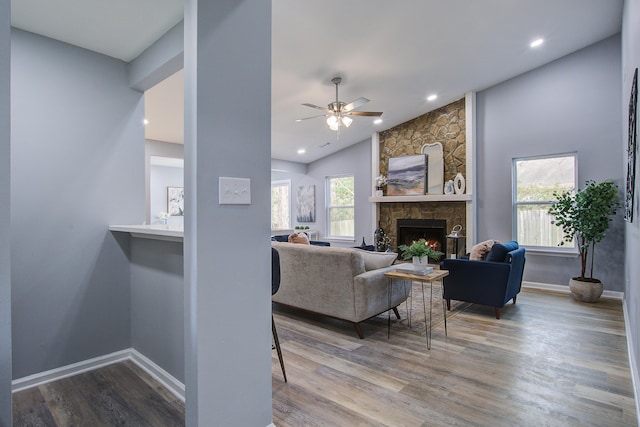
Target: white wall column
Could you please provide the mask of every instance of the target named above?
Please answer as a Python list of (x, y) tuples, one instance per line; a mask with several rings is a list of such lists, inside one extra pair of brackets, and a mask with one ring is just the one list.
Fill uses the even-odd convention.
[[(270, 219), (271, 33), (271, 0), (204, 1), (187, 0), (185, 11), (185, 236), (184, 240), (186, 304), (186, 418), (188, 426), (268, 426), (272, 419), (271, 376)], [(250, 204), (219, 204), (219, 177), (245, 178), (250, 180)]]
[(11, 307), (10, 240), (9, 236), (10, 222), (10, 15), (10, 0), (0, 0), (0, 350), (0, 393), (0, 426), (7, 427), (12, 425), (11, 389), (12, 369), (11, 332)]
[(476, 92), (467, 92), (465, 96), (466, 152), (466, 193), (471, 195), (472, 199), (466, 205), (466, 230), (463, 230), (463, 234), (466, 235), (466, 245), (468, 250), (477, 243), (477, 235), (476, 226), (477, 214), (476, 203), (477, 199), (476, 188), (476, 175), (475, 171), (476, 159)]

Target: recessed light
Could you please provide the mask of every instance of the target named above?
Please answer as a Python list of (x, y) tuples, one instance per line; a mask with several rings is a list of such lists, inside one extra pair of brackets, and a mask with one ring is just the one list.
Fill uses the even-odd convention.
[(306, 150), (303, 148), (300, 149), (299, 150), (298, 148), (297, 153), (301, 155), (302, 154), (306, 153)]
[(146, 125), (150, 122), (146, 119), (147, 118), (143, 119), (143, 125)]
[(541, 38), (539, 38), (530, 43), (530, 47), (533, 48), (537, 47), (543, 44), (544, 40)]
[(379, 118), (375, 120), (374, 121), (373, 123), (375, 124), (379, 124), (382, 123), (382, 119)]
[(296, 119), (296, 122), (300, 122), (303, 120), (300, 119)]
[(428, 102), (429, 101), (435, 101), (433, 100), (437, 99), (437, 95), (435, 94), (433, 94), (427, 97)]

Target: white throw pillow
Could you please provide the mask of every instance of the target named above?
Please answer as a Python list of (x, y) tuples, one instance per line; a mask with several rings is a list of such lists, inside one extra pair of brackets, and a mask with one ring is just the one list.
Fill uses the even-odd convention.
[(396, 259), (398, 254), (394, 252), (376, 252), (355, 248), (354, 249), (362, 254), (364, 259), (365, 266), (365, 270), (368, 271), (377, 269), (387, 267), (393, 264)]

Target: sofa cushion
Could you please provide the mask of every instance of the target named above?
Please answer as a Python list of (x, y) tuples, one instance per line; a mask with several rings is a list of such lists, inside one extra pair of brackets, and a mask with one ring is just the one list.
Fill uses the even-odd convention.
[(491, 249), (494, 244), (499, 242), (492, 240), (487, 240), (477, 244), (472, 247), (470, 252), (469, 259), (472, 260), (484, 260), (487, 256)]
[(305, 244), (307, 245), (311, 244), (309, 242), (308, 236), (304, 233), (302, 232), (300, 233), (292, 233), (288, 238), (288, 242), (291, 243)]
[(358, 248), (353, 249), (357, 251), (362, 254), (364, 261), (366, 271), (376, 270), (377, 269), (387, 267), (393, 264), (399, 254), (392, 252), (374, 252)]
[(502, 243), (497, 243), (493, 245), (486, 258), (486, 261), (497, 262), (504, 262), (506, 259), (508, 253), (519, 248), (518, 242), (512, 240), (508, 242)]

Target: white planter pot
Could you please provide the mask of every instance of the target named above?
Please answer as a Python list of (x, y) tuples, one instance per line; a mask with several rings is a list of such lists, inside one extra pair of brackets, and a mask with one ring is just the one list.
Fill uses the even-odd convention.
[(412, 261), (413, 265), (420, 268), (424, 268), (428, 267), (428, 258), (429, 257), (425, 256), (422, 258), (420, 258), (416, 256), (414, 256), (413, 258), (412, 256)]
[(569, 286), (571, 292), (571, 296), (575, 299), (579, 301), (593, 303), (598, 301), (603, 292), (603, 285), (600, 281), (594, 282), (582, 281), (574, 279), (570, 279)]

